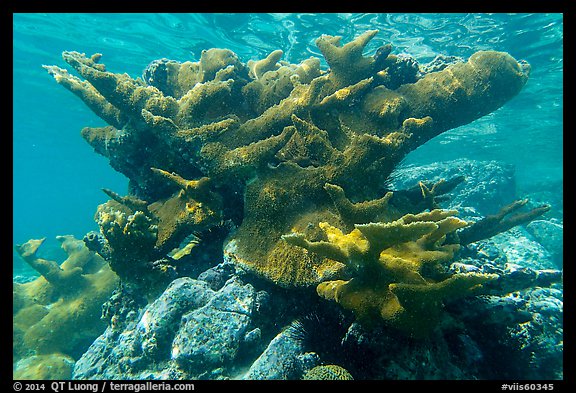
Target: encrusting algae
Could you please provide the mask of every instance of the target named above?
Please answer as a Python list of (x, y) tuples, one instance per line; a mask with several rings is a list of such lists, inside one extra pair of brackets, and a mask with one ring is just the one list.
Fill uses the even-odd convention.
[(451, 64), (436, 72), (422, 73), (413, 59), (392, 54), (392, 45), (383, 45), (370, 57), (363, 52), (378, 31), (370, 30), (343, 45), (340, 37), (324, 35), (315, 41), (330, 69), (322, 70), (319, 58), (311, 57), (296, 65), (282, 60), (281, 49), (245, 64), (228, 49), (205, 49), (197, 62), (161, 59), (149, 65), (141, 78), (108, 72), (98, 53), (89, 57), (77, 52), (63, 52), (63, 58), (80, 78), (57, 66), (44, 66), (57, 82), (73, 93), (109, 125), (83, 128), (81, 134), (96, 152), (108, 158), (111, 166), (129, 179), (128, 196), (104, 189), (110, 200), (97, 208), (96, 218), (101, 233), (90, 233), (84, 239), (89, 249), (103, 257), (124, 285), (134, 286), (152, 300), (170, 281), (184, 274), (202, 249), (213, 248), (245, 270), (285, 288), (316, 287), (318, 294), (354, 312), (359, 320), (367, 325), (382, 322), (420, 338), (435, 326), (444, 300), (481, 293), (485, 284), (498, 278), (497, 274), (449, 273), (445, 266), (452, 260), (460, 244), (476, 241), (532, 219), (546, 211), (546, 206), (508, 220), (504, 216), (521, 205), (518, 201), (500, 215), (472, 225), (456, 217), (457, 212), (439, 209), (439, 201), (464, 179), (460, 177), (431, 184), (424, 179), (408, 191), (387, 189), (390, 175), (408, 153), (443, 132), (471, 122), (495, 110), (519, 93), (528, 80), (529, 66), (502, 52), (480, 51), (466, 61)]

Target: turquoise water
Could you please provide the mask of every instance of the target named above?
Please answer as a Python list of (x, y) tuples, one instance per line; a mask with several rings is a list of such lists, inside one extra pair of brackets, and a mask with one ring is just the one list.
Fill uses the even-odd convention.
[[(95, 153), (79, 134), (85, 126), (96, 127), (106, 125), (76, 97), (55, 83), (41, 65), (66, 66), (60, 55), (65, 50), (103, 54), (102, 61), (111, 72), (125, 72), (136, 78), (152, 60), (163, 58), (198, 61), (201, 50), (215, 47), (232, 49), (244, 61), (262, 58), (276, 48), (284, 51), (283, 59), (295, 64), (311, 56), (322, 57), (313, 41), (322, 34), (341, 35), (344, 43), (368, 29), (379, 29), (379, 33), (366, 49), (368, 55), (385, 43), (392, 43), (395, 53), (407, 53), (423, 64), (440, 54), (468, 57), (476, 51), (490, 49), (508, 52), (516, 58), (528, 61), (532, 67), (530, 80), (520, 94), (497, 111), (468, 125), (446, 132), (410, 154), (406, 163), (428, 163), (464, 157), (481, 160), (498, 160), (515, 165), (519, 195), (544, 186), (561, 194), (563, 174), (563, 14), (15, 14), (13, 18), (13, 118), (13, 243), (20, 244), (31, 238), (48, 237), (42, 252), (58, 253), (57, 235), (71, 234), (81, 239), (88, 231), (98, 229), (93, 219), (97, 205), (109, 199), (100, 189), (108, 188), (125, 195), (127, 189), (127, 179), (112, 169), (105, 158)], [(19, 258), (15, 258), (14, 275), (27, 272)]]

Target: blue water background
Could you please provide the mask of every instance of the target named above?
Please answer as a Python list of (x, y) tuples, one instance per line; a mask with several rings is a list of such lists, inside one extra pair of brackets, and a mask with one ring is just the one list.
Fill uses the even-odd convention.
[[(370, 28), (380, 31), (364, 52), (370, 56), (381, 44), (392, 43), (395, 53), (407, 53), (422, 63), (432, 60), (437, 54), (454, 55), (467, 58), (476, 51), (489, 49), (508, 52), (517, 59), (527, 60), (532, 66), (531, 79), (520, 94), (496, 112), (465, 126), (446, 132), (410, 154), (405, 163), (428, 163), (464, 157), (479, 160), (498, 160), (515, 165), (519, 193), (544, 184), (555, 184), (558, 193), (562, 192), (563, 166), (563, 14), (236, 14), (29, 14), (13, 15), (13, 242), (18, 245), (32, 238), (48, 238), (40, 251), (54, 259), (63, 258), (56, 236), (70, 233), (80, 239), (89, 231), (98, 229), (93, 219), (97, 205), (109, 199), (100, 189), (109, 188), (121, 194), (127, 193), (127, 179), (112, 169), (105, 158), (96, 154), (80, 135), (80, 130), (87, 126), (95, 127), (106, 125), (74, 95), (56, 83), (41, 66), (45, 64), (67, 68), (60, 54), (65, 50), (103, 54), (102, 61), (111, 72), (125, 72), (136, 78), (153, 59), (166, 58), (182, 61), (198, 61), (201, 50), (215, 47), (232, 49), (244, 61), (262, 58), (276, 48), (284, 51), (283, 60), (297, 63), (311, 56), (322, 57), (313, 41), (322, 34), (341, 35), (345, 43)], [(14, 275), (31, 274), (20, 258), (14, 256)]]

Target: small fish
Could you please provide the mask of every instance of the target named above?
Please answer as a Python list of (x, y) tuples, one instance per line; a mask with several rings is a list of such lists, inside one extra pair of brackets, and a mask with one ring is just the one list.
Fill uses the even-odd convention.
[(200, 243), (200, 239), (194, 234), (190, 234), (180, 243), (179, 247), (173, 249), (168, 255), (170, 257), (175, 260), (178, 260), (190, 254), (192, 250), (196, 245)]

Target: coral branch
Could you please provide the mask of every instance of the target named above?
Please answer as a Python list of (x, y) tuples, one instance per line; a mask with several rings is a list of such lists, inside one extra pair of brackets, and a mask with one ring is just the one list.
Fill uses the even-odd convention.
[(528, 223), (550, 210), (550, 206), (546, 205), (535, 208), (525, 213), (510, 215), (528, 203), (528, 199), (514, 201), (514, 202), (503, 207), (497, 214), (488, 216), (465, 229), (461, 230), (458, 234), (460, 240), (460, 244), (465, 245), (494, 236), (499, 233), (503, 232), (515, 226)]
[(201, 202), (214, 202), (215, 199), (219, 199), (219, 196), (215, 194), (210, 190), (211, 182), (210, 178), (206, 177), (203, 177), (197, 180), (187, 180), (175, 173), (170, 173), (161, 169), (155, 168), (149, 168), (155, 173), (160, 175), (179, 187), (187, 196)]
[[(254, 176), (258, 169), (266, 166), (273, 161), (275, 156), (278, 152), (290, 139), (295, 131), (287, 126), (280, 135), (267, 138), (249, 145), (226, 151), (219, 150), (208, 150), (207, 148), (203, 150), (206, 159), (212, 161), (212, 166), (209, 171), (211, 177), (219, 177), (226, 174), (227, 178), (236, 178), (249, 179)], [(206, 147), (214, 147), (209, 145)]]
[(421, 181), (416, 185), (406, 190), (395, 191), (393, 197), (390, 202), (391, 207), (407, 214), (410, 210), (420, 211), (426, 209), (434, 210), (439, 208), (439, 202), (445, 201), (449, 198), (446, 194), (451, 191), (462, 182), (466, 179), (462, 176), (456, 176), (448, 180), (442, 179), (433, 184), (427, 181)]
[(331, 77), (337, 87), (341, 87), (353, 84), (367, 77), (373, 71), (374, 59), (371, 57), (363, 57), (363, 50), (369, 42), (378, 32), (378, 30), (369, 30), (357, 37), (352, 41), (342, 46), (340, 42), (342, 37), (338, 36), (323, 35), (316, 40), (316, 44), (322, 53), (331, 69)]
[(148, 212), (148, 203), (134, 196), (130, 195), (123, 197), (111, 190), (105, 188), (101, 190), (111, 198), (117, 202), (129, 208), (133, 211), (138, 211), (138, 210), (142, 211), (146, 213)]
[(108, 101), (115, 107), (122, 111), (127, 112), (131, 118), (141, 119), (142, 109), (146, 109), (156, 115), (172, 118), (178, 109), (178, 105), (175, 99), (171, 97), (164, 97), (162, 93), (156, 88), (143, 86), (125, 74), (119, 75), (104, 71), (99, 67), (95, 67), (93, 62), (84, 55), (77, 52), (68, 52), (64, 51), (63, 56), (64, 60), (69, 64), (83, 77)]
[(231, 98), (233, 79), (228, 80), (208, 83), (202, 83), (196, 85), (178, 101), (178, 112), (175, 118), (177, 123), (184, 125), (190, 128), (204, 123), (206, 119), (219, 117), (214, 112), (218, 107), (213, 104), (224, 105), (231, 105)]
[(386, 193), (382, 198), (365, 202), (353, 203), (346, 197), (343, 188), (337, 185), (326, 183), (324, 188), (331, 198), (342, 218), (347, 224), (362, 224), (375, 221), (380, 221), (389, 216), (388, 207), (388, 201), (393, 197), (393, 192)]
[(406, 101), (406, 112), (410, 113), (411, 117), (422, 118), (429, 115), (434, 121), (433, 128), (417, 135), (412, 140), (415, 145), (410, 148), (418, 146), (433, 137), (447, 130), (469, 122), (474, 118), (480, 117), (493, 111), (519, 92), (528, 79), (528, 70), (506, 53), (490, 51), (476, 52), (466, 63), (456, 63), (439, 72), (430, 73), (415, 83), (402, 85), (395, 91)]
[(16, 245), (15, 248), (17, 252), (28, 264), (45, 278), (48, 282), (56, 287), (60, 290), (65, 291), (76, 290), (86, 284), (82, 276), (83, 270), (81, 267), (75, 266), (65, 270), (61, 268), (58, 263), (37, 257), (36, 253), (38, 249), (44, 242), (45, 238), (37, 240), (33, 239), (21, 245)]
[(98, 116), (111, 125), (117, 128), (122, 128), (127, 119), (120, 110), (106, 100), (92, 85), (85, 81), (82, 81), (78, 78), (70, 74), (65, 70), (56, 66), (47, 66), (42, 66), (47, 70), (49, 74), (53, 76), (57, 83), (63, 86), (76, 95)]
[(275, 50), (270, 53), (267, 57), (261, 60), (257, 61), (248, 61), (247, 65), (250, 69), (251, 75), (256, 79), (260, 79), (263, 75), (265, 73), (269, 71), (274, 70), (278, 67), (277, 63), (283, 55), (283, 50)]
[(156, 243), (156, 247), (161, 249), (174, 247), (182, 241), (189, 233), (200, 232), (218, 224), (222, 221), (223, 198), (211, 189), (212, 182), (210, 178), (204, 177), (197, 180), (186, 180), (179, 175), (155, 168), (150, 168), (153, 172), (167, 179), (181, 189), (168, 199), (155, 202), (148, 207), (158, 222), (158, 237)]
[(360, 81), (355, 84), (342, 88), (331, 94), (323, 98), (319, 105), (319, 106), (323, 107), (328, 108), (340, 105), (347, 105), (349, 106), (353, 104), (355, 100), (358, 100), (358, 96), (363, 95), (373, 82), (373, 78), (371, 77)]
[(332, 300), (353, 311), (361, 322), (370, 325), (380, 320), (415, 337), (422, 337), (429, 333), (439, 320), (444, 301), (479, 293), (485, 284), (498, 278), (498, 275), (472, 272), (447, 274), (441, 264), (451, 259), (459, 244), (446, 243), (446, 235), (468, 224), (454, 217), (455, 211), (443, 210), (434, 210), (414, 215), (410, 214), (390, 223), (373, 223), (358, 225), (348, 234), (326, 223), (318, 224), (326, 235), (328, 241), (308, 241), (301, 233), (282, 236), (285, 241), (326, 257), (335, 259), (347, 265), (353, 278), (349, 280), (330, 280), (318, 284), (317, 291), (320, 296)]
[(324, 257), (332, 259), (346, 264), (351, 258), (350, 254), (354, 251), (342, 249), (341, 247), (337, 246), (330, 242), (321, 241), (315, 242), (311, 242), (306, 239), (304, 235), (296, 233), (284, 235), (281, 238), (289, 244), (307, 249), (308, 250)]

